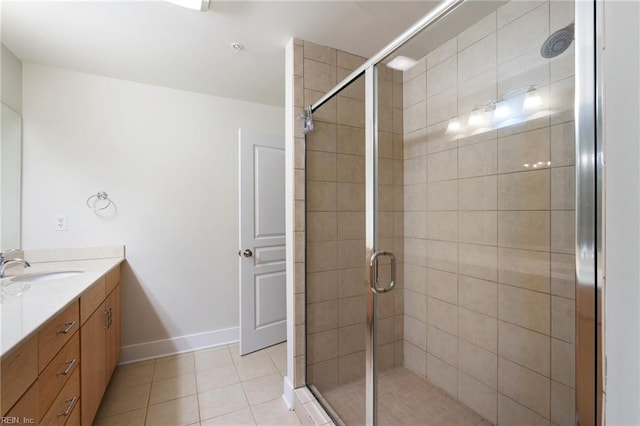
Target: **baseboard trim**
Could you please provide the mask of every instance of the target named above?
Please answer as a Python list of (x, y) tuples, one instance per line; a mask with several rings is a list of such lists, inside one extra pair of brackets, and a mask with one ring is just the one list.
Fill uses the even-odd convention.
[(121, 365), (191, 351), (228, 344), (239, 342), (239, 327), (230, 328), (182, 336), (125, 346), (122, 347), (119, 363)]
[(283, 394), (283, 398), (289, 409), (290, 410), (294, 410), (295, 406), (295, 390), (291, 381), (287, 375), (284, 378)]

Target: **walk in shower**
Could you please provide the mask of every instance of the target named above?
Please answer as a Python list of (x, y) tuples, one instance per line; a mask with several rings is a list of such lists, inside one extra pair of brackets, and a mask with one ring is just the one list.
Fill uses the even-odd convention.
[(596, 424), (597, 410), (596, 256), (595, 83), (593, 4), (549, 0), (545, 1), (447, 1), (371, 60), (307, 42), (297, 47), (303, 58), (299, 76), (305, 105), (312, 105), (313, 128), (304, 139), (304, 158), (296, 158), (296, 166), (304, 171), (304, 197), (295, 204), (305, 244), (304, 273), (304, 320), (297, 327), (304, 335), (304, 358), (305, 383), (338, 425), (464, 425)]

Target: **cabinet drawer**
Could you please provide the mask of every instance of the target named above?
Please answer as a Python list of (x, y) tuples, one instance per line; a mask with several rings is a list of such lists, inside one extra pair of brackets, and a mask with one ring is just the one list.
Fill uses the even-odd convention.
[(2, 416), (9, 411), (31, 385), (36, 381), (38, 373), (38, 340), (37, 336), (33, 336), (24, 343), (13, 349), (2, 357), (0, 368), (0, 409)]
[(79, 369), (76, 369), (55, 399), (52, 405), (42, 419), (41, 424), (49, 426), (60, 426), (64, 425), (78, 407), (80, 402), (80, 378)]
[(73, 373), (79, 368), (80, 356), (80, 333), (75, 333), (74, 335), (39, 376), (39, 419), (43, 416), (51, 405), (59, 392)]
[(81, 408), (79, 403), (78, 402), (69, 416), (67, 421), (64, 426), (81, 426)]
[(38, 359), (39, 372), (42, 372), (47, 365), (65, 344), (79, 329), (79, 306), (77, 300), (45, 325), (38, 334), (38, 350), (39, 354)]
[(106, 295), (109, 295), (113, 290), (120, 282), (120, 278), (121, 274), (120, 269), (120, 265), (116, 266), (116, 267), (106, 274)]
[(9, 418), (17, 418), (21, 419), (21, 425), (24, 418), (28, 419), (34, 423), (30, 424), (37, 424), (38, 388), (39, 383), (37, 380), (5, 416)]
[(94, 283), (86, 290), (84, 291), (80, 297), (80, 316), (81, 324), (84, 324), (91, 315), (102, 303), (106, 297), (105, 279), (104, 275)]

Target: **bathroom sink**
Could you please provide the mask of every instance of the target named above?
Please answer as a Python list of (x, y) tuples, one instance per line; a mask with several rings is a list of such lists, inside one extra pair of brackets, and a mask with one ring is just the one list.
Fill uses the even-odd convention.
[(82, 271), (69, 270), (71, 271), (60, 271), (48, 272), (34, 273), (24, 274), (16, 277), (11, 280), (13, 282), (20, 282), (25, 283), (32, 282), (49, 281), (72, 277), (85, 273)]

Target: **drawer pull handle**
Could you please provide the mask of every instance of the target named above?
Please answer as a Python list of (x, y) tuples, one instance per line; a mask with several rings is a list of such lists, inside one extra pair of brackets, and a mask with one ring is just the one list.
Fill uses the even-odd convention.
[(62, 413), (58, 413), (57, 415), (58, 417), (63, 416), (68, 416), (71, 412), (76, 404), (79, 398), (77, 397), (73, 397), (73, 398), (65, 400), (68, 404), (64, 412)]
[(67, 334), (76, 326), (77, 322), (78, 321), (73, 321), (65, 324), (65, 329), (61, 331), (58, 331), (57, 334)]
[(73, 360), (69, 361), (66, 362), (66, 366), (67, 365), (64, 371), (57, 373), (57, 376), (66, 375), (71, 371), (77, 362), (77, 360), (75, 357)]
[(110, 329), (113, 323), (113, 311), (111, 307), (109, 309), (108, 307), (109, 315), (109, 329)]

